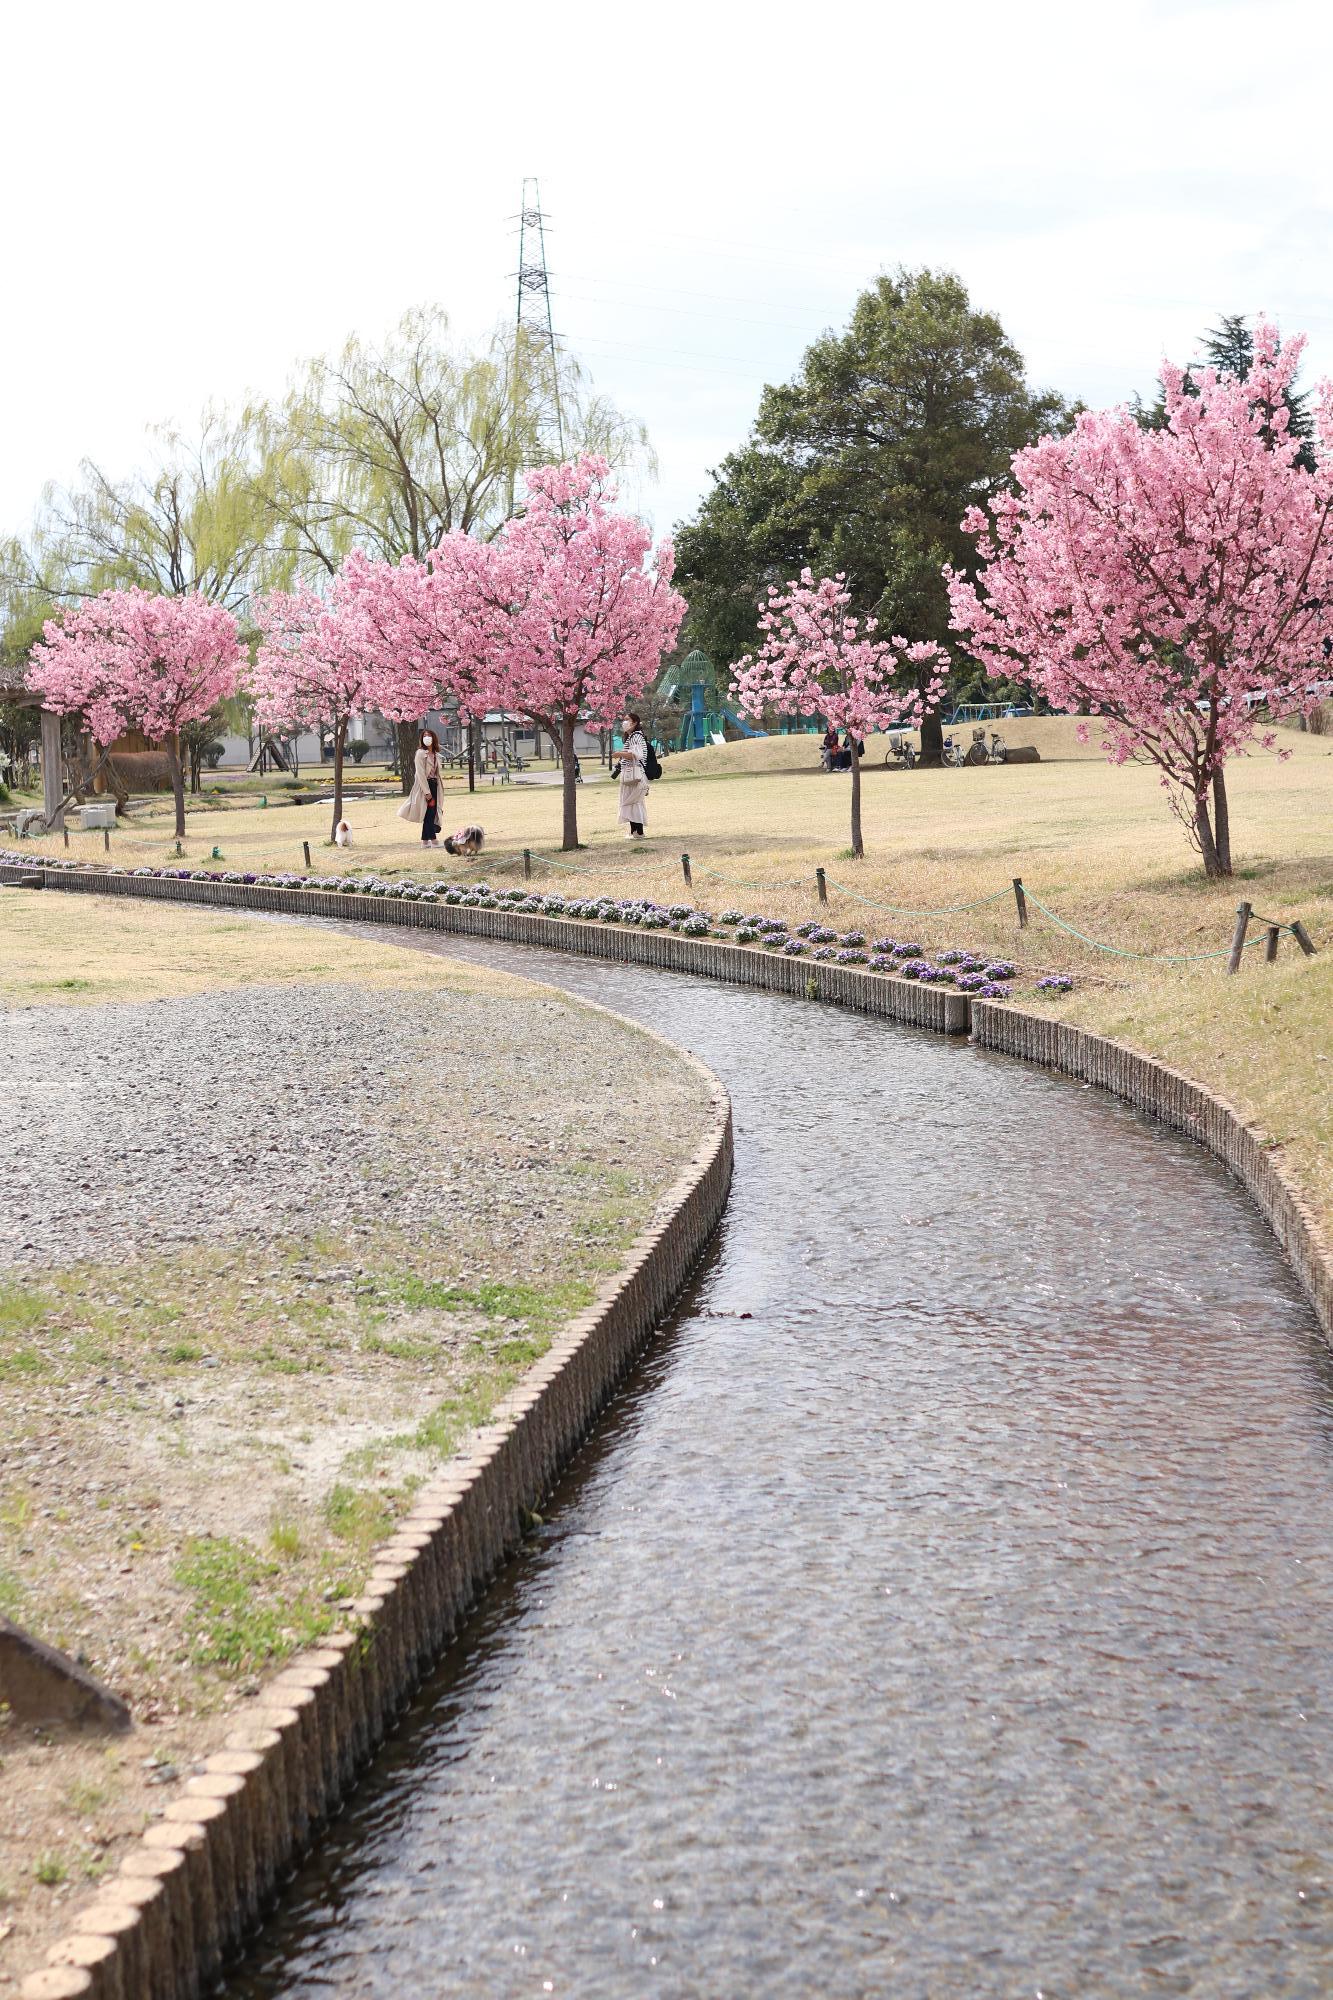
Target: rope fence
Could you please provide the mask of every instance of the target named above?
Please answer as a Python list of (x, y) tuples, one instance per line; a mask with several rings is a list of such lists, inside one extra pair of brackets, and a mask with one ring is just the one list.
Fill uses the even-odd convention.
[[(1040, 912), (1053, 926), (1093, 950), (1136, 963), (1185, 964), (1227, 959), (1230, 972), (1238, 971), (1242, 952), (1263, 943), (1267, 963), (1275, 962), (1279, 937), (1284, 933), (1293, 937), (1306, 957), (1315, 955), (1316, 948), (1303, 922), (1263, 918), (1246, 902), (1238, 907), (1236, 934), (1230, 947), (1200, 952), (1157, 953), (1140, 951), (1095, 939), (1058, 914), (1016, 877), (1009, 885), (967, 902), (928, 907), (898, 905), (868, 896), (827, 875), (825, 868), (816, 867), (814, 888), (820, 902), (827, 903), (829, 890), (865, 908), (900, 917), (923, 918), (959, 914), (993, 905), (1014, 896), (1020, 928), (1028, 928), (1028, 905)], [(759, 880), (735, 876), (704, 865), (696, 873), (708, 880), (761, 893), (778, 889), (809, 890), (810, 877)], [(535, 862), (576, 874), (598, 873), (552, 855), (523, 850), (524, 875), (529, 875)], [(696, 868), (687, 852), (678, 858), (685, 886), (692, 886)], [(676, 869), (675, 861), (650, 863), (644, 870), (636, 863), (636, 872), (658, 873), (664, 868)], [(1247, 933), (1251, 923), (1263, 926), (1262, 932), (1250, 938)]]

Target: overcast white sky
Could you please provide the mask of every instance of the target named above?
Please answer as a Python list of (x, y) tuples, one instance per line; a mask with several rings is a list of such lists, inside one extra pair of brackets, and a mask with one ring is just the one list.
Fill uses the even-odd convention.
[(1333, 165), (1322, 110), (1333, 51), (1333, 10), (1306, 0), (1130, 0), (1113, 8), (1033, 0), (900, 4), (557, 5), (271, 0), (210, 8), (135, 0), (93, 6), (28, 3), (9, 10), (0, 134), (7, 294), (0, 318), (0, 531), (23, 526), (45, 479), (69, 479), (86, 453), (115, 473), (135, 465), (150, 420), (194, 423), (205, 401), (280, 389), (295, 358), (384, 332), (410, 304), (440, 301), (466, 337), (513, 313), (514, 216), (523, 174), (540, 176), (557, 326), (611, 398), (647, 422), (662, 465), (659, 483), (634, 496), (662, 530), (695, 507), (710, 467), (746, 433), (762, 383), (791, 375), (809, 338), (844, 321), (859, 287), (896, 262), (951, 267), (1019, 342), (1034, 380), (1101, 405), (1150, 388), (1163, 351), (1183, 359), (1218, 312), (1265, 310), (1312, 336), (1306, 379), (1333, 372)]

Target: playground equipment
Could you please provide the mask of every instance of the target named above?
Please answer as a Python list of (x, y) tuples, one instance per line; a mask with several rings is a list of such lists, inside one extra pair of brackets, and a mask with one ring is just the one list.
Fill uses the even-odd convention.
[(681, 678), (670, 692), (678, 699), (688, 693), (689, 705), (683, 718), (677, 741), (677, 748), (683, 751), (725, 742), (728, 725), (747, 738), (765, 737), (769, 732), (754, 727), (725, 705), (711, 711), (706, 708), (706, 684), (700, 680), (688, 681), (685, 676), (711, 670), (711, 661), (699, 650), (688, 655), (681, 668)]

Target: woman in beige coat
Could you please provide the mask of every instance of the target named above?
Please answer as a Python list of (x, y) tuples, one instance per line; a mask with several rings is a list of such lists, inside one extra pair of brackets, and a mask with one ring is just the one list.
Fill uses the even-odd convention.
[(630, 838), (643, 838), (648, 794), (648, 781), (646, 773), (647, 745), (638, 714), (631, 712), (627, 715), (619, 768), (619, 821), (627, 825)]
[(406, 821), (422, 824), (421, 841), (426, 847), (438, 847), (441, 770), (437, 737), (432, 730), (423, 730), (415, 757), (414, 780), (411, 792), (398, 809), (398, 816)]

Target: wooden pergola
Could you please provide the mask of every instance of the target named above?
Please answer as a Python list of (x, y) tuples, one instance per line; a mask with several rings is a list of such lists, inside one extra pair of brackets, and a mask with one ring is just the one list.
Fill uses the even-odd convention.
[(64, 810), (67, 796), (64, 788), (60, 715), (43, 706), (39, 695), (27, 687), (21, 669), (0, 665), (0, 701), (17, 706), (38, 708), (40, 712), (44, 818), (48, 830), (60, 830), (64, 824)]

